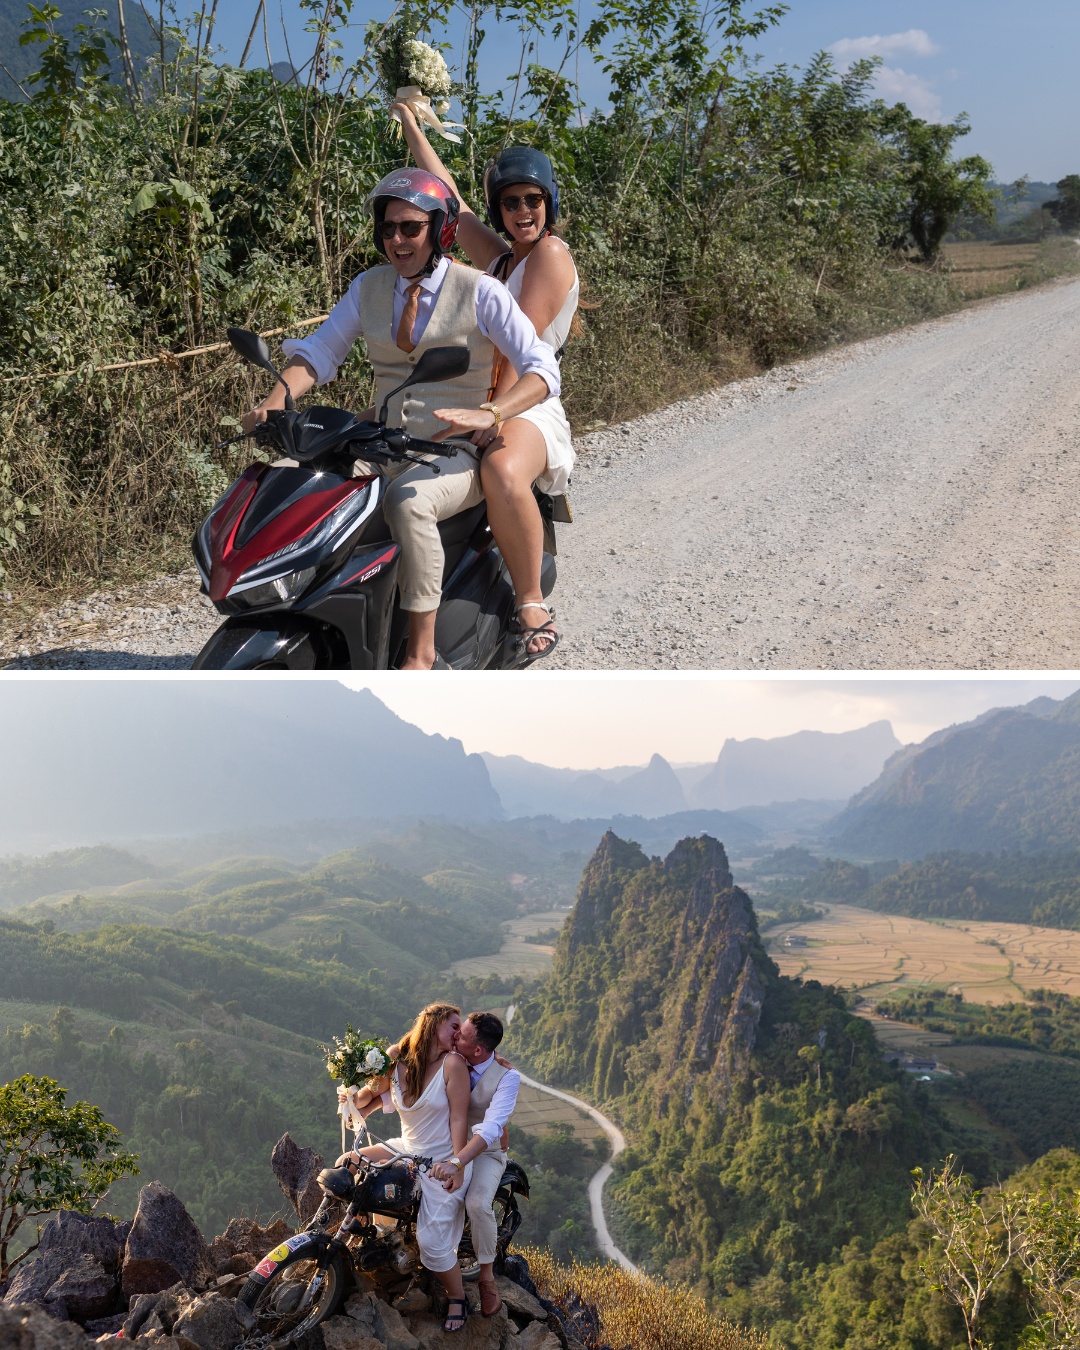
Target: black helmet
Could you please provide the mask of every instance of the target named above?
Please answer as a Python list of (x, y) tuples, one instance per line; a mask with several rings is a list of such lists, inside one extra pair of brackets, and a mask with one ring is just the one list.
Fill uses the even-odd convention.
[(559, 197), (558, 186), (550, 160), (544, 153), (533, 147), (509, 147), (487, 166), (484, 177), (484, 190), (490, 225), (497, 231), (507, 234), (498, 200), (501, 193), (506, 186), (521, 183), (536, 184), (544, 193), (547, 209), (546, 227), (550, 227), (558, 217)]
[(366, 204), (373, 216), (375, 231), (374, 243), (377, 250), (386, 257), (386, 247), (381, 235), (381, 227), (388, 201), (392, 199), (404, 200), (432, 215), (431, 238), (434, 245), (433, 261), (437, 261), (452, 247), (457, 231), (460, 207), (458, 200), (449, 185), (435, 175), (418, 168), (404, 168), (386, 175), (369, 194)]

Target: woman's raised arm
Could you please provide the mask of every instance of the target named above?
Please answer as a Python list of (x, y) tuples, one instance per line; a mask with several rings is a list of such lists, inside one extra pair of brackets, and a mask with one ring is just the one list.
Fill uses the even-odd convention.
[(475, 267), (486, 271), (492, 261), (508, 250), (508, 244), (499, 234), (483, 223), (463, 198), (452, 176), (420, 128), (412, 111), (405, 103), (393, 103), (392, 110), (400, 117), (403, 133), (418, 167), (437, 176), (450, 185), (460, 204), (458, 237), (462, 247)]

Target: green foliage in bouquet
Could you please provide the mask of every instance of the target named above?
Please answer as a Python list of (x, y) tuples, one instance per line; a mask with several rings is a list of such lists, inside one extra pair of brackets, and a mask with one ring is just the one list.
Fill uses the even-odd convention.
[(393, 1063), (387, 1053), (388, 1041), (384, 1038), (363, 1039), (353, 1027), (347, 1024), (344, 1038), (333, 1037), (333, 1048), (326, 1046), (319, 1047), (326, 1056), (327, 1069), (333, 1079), (347, 1086), (358, 1086), (368, 1081), (382, 1076), (390, 1071)]

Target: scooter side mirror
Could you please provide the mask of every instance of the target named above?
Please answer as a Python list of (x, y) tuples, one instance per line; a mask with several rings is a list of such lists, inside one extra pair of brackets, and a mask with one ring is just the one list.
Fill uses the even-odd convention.
[(470, 354), (467, 347), (455, 346), (429, 348), (420, 358), (408, 377), (398, 386), (387, 394), (379, 413), (380, 424), (385, 425), (387, 409), (390, 399), (403, 389), (420, 382), (439, 382), (462, 377), (470, 368)]
[(247, 361), (263, 368), (274, 375), (275, 379), (283, 384), (286, 390), (285, 408), (291, 411), (294, 406), (289, 386), (273, 363), (268, 345), (262, 336), (250, 331), (229, 326), (227, 330), (227, 338), (234, 351)]

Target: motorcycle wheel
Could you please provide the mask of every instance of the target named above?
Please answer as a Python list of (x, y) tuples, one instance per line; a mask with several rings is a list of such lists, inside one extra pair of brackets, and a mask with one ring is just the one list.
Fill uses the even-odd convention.
[(520, 1225), (522, 1217), (515, 1197), (512, 1192), (501, 1190), (496, 1194), (493, 1207), (497, 1223), (497, 1252), (495, 1266), (497, 1273), (501, 1273), (502, 1264), (506, 1256), (511, 1241)]
[[(345, 1298), (348, 1285), (346, 1261), (340, 1252), (332, 1252), (321, 1263), (302, 1253), (291, 1255), (281, 1264), (267, 1283), (249, 1280), (240, 1293), (238, 1301), (246, 1305), (256, 1317), (255, 1325), (249, 1337), (258, 1337), (271, 1350), (282, 1350), (296, 1341), (308, 1330), (332, 1316)], [(312, 1286), (320, 1275), (323, 1279), (313, 1292)]]

